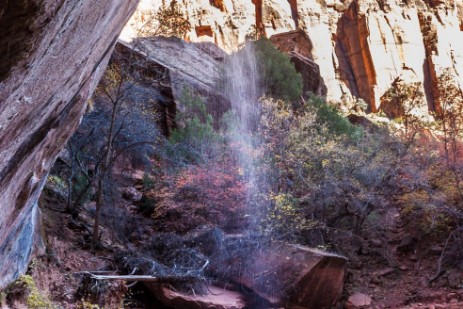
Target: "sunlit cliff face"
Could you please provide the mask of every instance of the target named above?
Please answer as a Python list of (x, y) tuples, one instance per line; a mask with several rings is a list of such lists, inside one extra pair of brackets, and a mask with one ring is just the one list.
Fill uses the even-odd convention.
[[(313, 44), (312, 57), (320, 67), (320, 73), (326, 88), (326, 99), (336, 101), (354, 101), (359, 97), (368, 102), (371, 111), (376, 112), (380, 107), (382, 97), (396, 79), (410, 79), (410, 82), (419, 82), (425, 95), (425, 100), (416, 112), (424, 114), (439, 108), (439, 94), (437, 90), (438, 77), (449, 67), (457, 84), (463, 87), (463, 35), (460, 24), (462, 1), (410, 1), (406, 4), (398, 0), (381, 1), (371, 0), (290, 1), (262, 0), (186, 0), (177, 2), (192, 24), (192, 29), (185, 39), (196, 42), (201, 41), (213, 42), (228, 52), (233, 51), (249, 37), (254, 37), (259, 33), (270, 36), (299, 28), (306, 32)], [(143, 0), (138, 10), (124, 31), (122, 38), (129, 41), (145, 21), (151, 10), (159, 8), (163, 4), (149, 0)]]

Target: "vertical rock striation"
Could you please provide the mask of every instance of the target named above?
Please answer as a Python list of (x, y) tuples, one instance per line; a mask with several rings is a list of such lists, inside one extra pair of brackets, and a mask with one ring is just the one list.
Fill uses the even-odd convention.
[(15, 278), (26, 269), (31, 254), (37, 218), (37, 200), (56, 157), (78, 125), (86, 107), (86, 103), (105, 69), (110, 54), (122, 28), (137, 6), (139, 0), (105, 0), (93, 1), (71, 0), (23, 0), (17, 1), (7, 0), (0, 3), (0, 51), (2, 60), (0, 66), (0, 250), (0, 289)]
[(438, 101), (437, 80), (444, 70), (450, 68), (454, 73), (455, 80), (461, 86), (463, 81), (461, 64), (463, 49), (463, 33), (460, 28), (461, 16), (459, 6), (462, 1), (410, 1), (403, 3), (396, 1), (363, 1), (357, 0), (352, 2), (339, 21), (337, 43), (342, 47), (350, 65), (350, 71), (356, 84), (350, 86), (358, 91), (358, 96), (369, 102), (371, 111), (378, 111), (381, 97), (396, 79), (402, 79), (406, 76), (414, 76), (409, 82), (419, 82), (422, 86), (422, 90), (426, 95), (426, 100), (421, 107), (422, 112), (433, 111), (439, 107), (434, 104)]
[[(271, 0), (184, 0), (178, 2), (196, 31), (192, 30), (187, 39), (194, 41), (211, 41), (228, 51), (234, 50), (249, 37), (255, 36), (256, 31), (269, 37), (293, 30), (297, 27), (305, 32), (312, 43), (311, 59), (319, 66), (321, 81), (328, 100), (345, 100), (350, 101), (361, 98), (368, 102), (371, 111), (375, 112), (380, 109), (381, 98), (395, 80), (413, 77), (410, 83), (420, 82), (427, 99), (416, 111), (424, 113), (439, 110), (439, 94), (437, 83), (440, 75), (448, 69), (452, 72), (456, 83), (463, 88), (463, 0), (318, 0), (314, 1), (298, 0), (279, 1)], [(151, 5), (149, 0), (142, 0), (144, 6), (140, 8), (125, 31), (125, 37), (129, 38), (134, 29), (140, 26), (142, 18), (148, 10), (158, 8), (161, 4)]]

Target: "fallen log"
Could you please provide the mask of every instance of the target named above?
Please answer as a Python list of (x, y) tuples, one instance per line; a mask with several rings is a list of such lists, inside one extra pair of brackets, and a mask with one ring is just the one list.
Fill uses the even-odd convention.
[(146, 275), (103, 275), (90, 272), (81, 272), (88, 275), (93, 279), (98, 280), (120, 280), (127, 281), (150, 282), (156, 282), (165, 283), (176, 282), (195, 281), (201, 279), (196, 276), (163, 276), (159, 277)]

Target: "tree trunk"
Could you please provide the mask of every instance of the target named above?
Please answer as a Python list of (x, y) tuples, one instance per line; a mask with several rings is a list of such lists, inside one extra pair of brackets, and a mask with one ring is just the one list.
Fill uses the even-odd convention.
[(95, 214), (94, 224), (93, 231), (93, 237), (92, 241), (94, 246), (98, 243), (99, 239), (99, 225), (101, 209), (104, 202), (103, 191), (104, 181), (105, 180), (101, 178), (105, 177), (102, 174), (102, 177), (98, 179), (98, 185), (97, 196)]
[[(92, 241), (94, 246), (98, 243), (99, 239), (99, 231), (100, 217), (101, 209), (104, 203), (104, 183), (110, 170), (111, 158), (113, 142), (113, 138), (116, 119), (117, 114), (117, 110), (120, 97), (118, 92), (116, 97), (113, 101), (113, 107), (111, 119), (110, 127), (107, 138), (107, 145), (106, 150), (102, 164), (100, 177), (98, 179), (97, 198), (96, 202), (95, 217), (93, 235)], [(121, 89), (121, 87), (118, 88)]]

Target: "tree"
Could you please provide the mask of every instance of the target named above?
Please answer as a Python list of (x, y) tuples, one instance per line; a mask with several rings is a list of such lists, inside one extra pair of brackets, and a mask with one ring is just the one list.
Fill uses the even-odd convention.
[(156, 91), (149, 91), (154, 79), (161, 78), (162, 73), (142, 76), (137, 72), (133, 72), (138, 68), (134, 58), (129, 57), (122, 62), (113, 57), (109, 66), (98, 86), (92, 101), (93, 109), (86, 114), (81, 125), (68, 144), (69, 158), (66, 162), (68, 188), (68, 198), (66, 210), (77, 217), (83, 204), (92, 197), (92, 188), (95, 188), (95, 199), (96, 203), (94, 227), (92, 240), (94, 245), (98, 242), (101, 212), (109, 198), (113, 199), (113, 188), (116, 180), (112, 179), (113, 166), (117, 161), (121, 167), (127, 164), (142, 166), (147, 169), (151, 169), (152, 163), (151, 158), (158, 155), (159, 146), (162, 142), (161, 132), (158, 126), (157, 119)]
[(93, 244), (97, 243), (99, 239), (99, 225), (101, 209), (104, 203), (104, 184), (108, 177), (111, 169), (113, 150), (113, 146), (116, 130), (116, 120), (120, 106), (126, 98), (130, 80), (128, 73), (124, 70), (122, 70), (115, 65), (112, 65), (107, 69), (100, 85), (99, 89), (110, 101), (112, 105), (112, 109), (110, 121), (110, 126), (106, 138), (105, 146), (103, 150), (103, 156), (99, 172), (99, 176), (97, 182), (97, 191), (95, 215), (93, 230)]
[(423, 103), (424, 95), (421, 89), (423, 85), (419, 82), (413, 82), (409, 83), (399, 78), (394, 81), (392, 85), (381, 98), (381, 108), (390, 118), (404, 118), (405, 135), (408, 136), (413, 126), (419, 124), (419, 120), (416, 109), (419, 105)]
[(461, 187), (463, 168), (461, 160), (461, 139), (463, 132), (463, 94), (456, 83), (453, 75), (451, 69), (448, 69), (443, 72), (439, 78), (439, 107), (436, 115), (439, 119), (444, 141), (445, 160), (447, 168), (454, 175), (455, 185), (461, 199), (463, 203), (463, 190)]
[(439, 83), (438, 87), (439, 91), (439, 107), (437, 116), (440, 120), (442, 131), (444, 135), (444, 142), (446, 159), (450, 162), (456, 163), (457, 159), (458, 137), (461, 135), (463, 127), (463, 119), (462, 115), (463, 109), (463, 94), (456, 84), (450, 69), (446, 69), (439, 78)]
[(261, 38), (255, 42), (255, 48), (258, 68), (261, 79), (260, 84), (266, 94), (274, 98), (295, 101), (299, 100), (302, 94), (302, 77), (296, 70), (293, 63), (291, 63), (289, 56), (281, 52), (266, 38)]
[(120, 64), (114, 60), (107, 70), (96, 92), (101, 104), (109, 107), (106, 114), (109, 118), (106, 131), (100, 136), (101, 144), (96, 187), (96, 205), (93, 235), (93, 243), (97, 244), (99, 237), (99, 229), (101, 209), (105, 203), (105, 198), (110, 196), (112, 191), (107, 189), (115, 181), (111, 178), (113, 166), (119, 159), (127, 155), (131, 157), (132, 162), (138, 162), (151, 169), (152, 164), (152, 158), (161, 155), (159, 148), (163, 143), (163, 139), (157, 123), (157, 115), (156, 94), (146, 91), (146, 87), (150, 88), (154, 81), (158, 78), (164, 78), (151, 73), (143, 77), (133, 71), (136, 67), (132, 59), (130, 58)]

